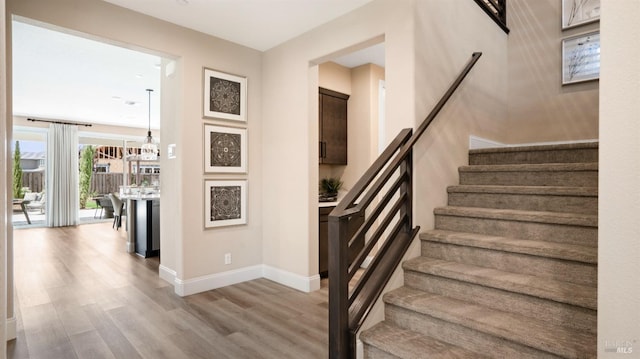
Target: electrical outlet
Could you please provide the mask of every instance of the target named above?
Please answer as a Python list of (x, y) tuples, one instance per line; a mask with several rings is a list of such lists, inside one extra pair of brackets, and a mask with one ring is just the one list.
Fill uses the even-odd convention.
[(228, 265), (232, 263), (232, 260), (231, 253), (226, 253), (224, 257), (225, 265)]

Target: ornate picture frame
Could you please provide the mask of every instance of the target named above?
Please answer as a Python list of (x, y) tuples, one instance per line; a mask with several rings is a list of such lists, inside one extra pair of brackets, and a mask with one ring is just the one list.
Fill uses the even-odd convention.
[(600, 6), (601, 0), (562, 0), (562, 29), (564, 30), (594, 22), (599, 21), (600, 17)]
[(218, 71), (204, 67), (203, 70), (203, 118), (230, 120), (242, 122), (247, 122), (247, 78)]
[(247, 180), (205, 180), (204, 185), (204, 228), (210, 228), (237, 225), (242, 225), (247, 223)]
[(599, 79), (600, 69), (600, 35), (599, 31), (595, 31), (566, 38), (562, 40), (562, 84), (564, 85), (595, 80)]
[(248, 146), (247, 133), (247, 129), (220, 126), (204, 124), (204, 146), (203, 167), (204, 173), (247, 173), (248, 154), (247, 150)]

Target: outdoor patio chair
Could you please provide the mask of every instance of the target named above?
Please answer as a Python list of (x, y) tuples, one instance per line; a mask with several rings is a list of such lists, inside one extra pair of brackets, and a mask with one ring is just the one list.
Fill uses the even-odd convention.
[(45, 210), (46, 202), (46, 193), (42, 192), (40, 193), (35, 193), (35, 199), (34, 200), (30, 200), (34, 194), (34, 193), (28, 193), (29, 196), (25, 195), (28, 199), (24, 199), (30, 201), (24, 205), (29, 210), (40, 210), (40, 213), (43, 214)]
[(108, 195), (111, 200), (113, 206), (114, 216), (114, 221), (112, 227), (118, 230), (121, 226), (122, 216), (126, 216), (126, 212), (125, 203), (114, 193), (112, 193)]

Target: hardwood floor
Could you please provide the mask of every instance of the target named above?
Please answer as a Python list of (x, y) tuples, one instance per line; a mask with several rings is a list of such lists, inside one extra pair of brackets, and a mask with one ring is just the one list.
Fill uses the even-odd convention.
[(263, 279), (248, 282), (182, 298), (174, 294), (172, 286), (158, 277), (158, 260), (141, 258), (124, 252), (126, 239), (124, 230), (117, 232), (111, 228), (111, 222), (56, 229), (41, 228), (14, 230), (17, 332), (17, 340), (8, 343), (7, 358), (224, 358), (327, 358), (327, 284), (324, 280), (320, 291), (303, 293)]

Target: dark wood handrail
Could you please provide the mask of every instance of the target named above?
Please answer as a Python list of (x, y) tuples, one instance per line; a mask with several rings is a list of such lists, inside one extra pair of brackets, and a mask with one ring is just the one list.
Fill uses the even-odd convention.
[(510, 31), (507, 25), (506, 4), (506, 0), (474, 0), (499, 26), (507, 35)]
[[(381, 294), (391, 276), (400, 263), (401, 259), (419, 230), (419, 226), (413, 227), (412, 219), (413, 177), (413, 147), (447, 102), (479, 59), (482, 53), (475, 52), (465, 67), (414, 133), (412, 129), (403, 129), (357, 182), (353, 188), (329, 215), (329, 358), (334, 359), (355, 358), (355, 337), (371, 308)], [(360, 266), (371, 253), (378, 244), (379, 248), (368, 267), (353, 285), (353, 289), (349, 290), (349, 285)], [(350, 256), (350, 250), (354, 248), (354, 243), (362, 242), (372, 229), (366, 244), (355, 256)], [(350, 226), (350, 219), (365, 216), (363, 223), (354, 231)]]
[(402, 130), (391, 143), (390, 143), (379, 157), (369, 168), (340, 202), (332, 213), (336, 215), (351, 215), (360, 211), (361, 205), (357, 208), (353, 208), (355, 202), (363, 193), (384, 167), (395, 154), (398, 149), (412, 136), (412, 129), (407, 129)]

